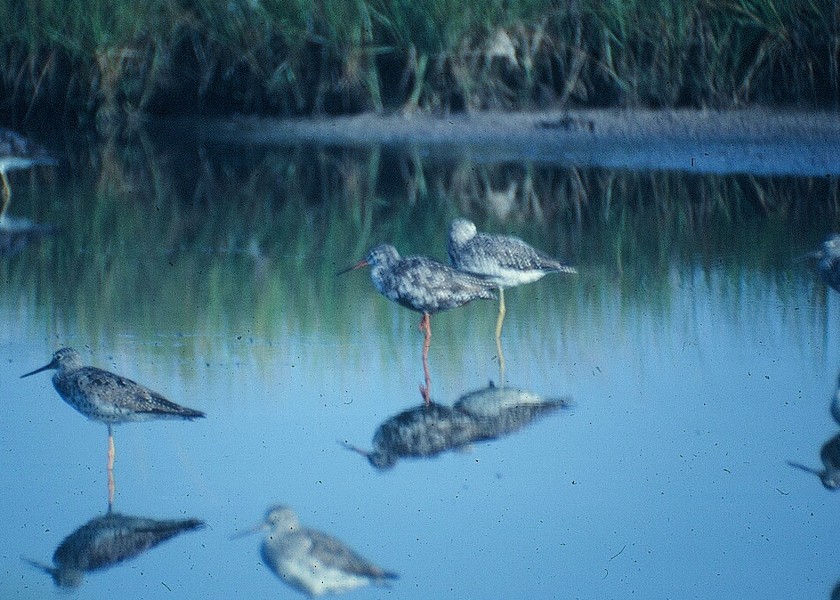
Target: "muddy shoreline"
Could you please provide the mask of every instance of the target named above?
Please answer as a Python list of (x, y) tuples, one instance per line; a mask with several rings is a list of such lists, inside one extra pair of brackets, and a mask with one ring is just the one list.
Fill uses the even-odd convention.
[(312, 142), (343, 145), (365, 144), (448, 143), (482, 143), (519, 140), (550, 141), (569, 139), (592, 139), (635, 140), (647, 138), (662, 138), (692, 140), (743, 140), (812, 139), (826, 141), (840, 139), (840, 113), (816, 112), (786, 112), (758, 109), (727, 111), (667, 110), (660, 111), (606, 109), (532, 112), (479, 112), (441, 116), (422, 114), (362, 115), (304, 119), (278, 119), (259, 117), (236, 117), (201, 121), (201, 126), (211, 138), (259, 143)]
[(637, 169), (673, 169), (706, 172), (738, 172), (804, 175), (840, 175), (840, 113), (781, 111), (754, 109), (727, 111), (669, 110), (656, 111), (608, 109), (510, 113), (486, 112), (440, 116), (423, 114), (363, 115), (309, 119), (279, 119), (240, 117), (206, 120), (179, 120), (158, 123), (155, 128), (189, 134), (204, 141), (231, 144), (281, 146), (308, 144), (343, 146), (405, 146), (430, 156), (466, 155), (479, 162), (526, 160), (583, 166), (600, 166)]

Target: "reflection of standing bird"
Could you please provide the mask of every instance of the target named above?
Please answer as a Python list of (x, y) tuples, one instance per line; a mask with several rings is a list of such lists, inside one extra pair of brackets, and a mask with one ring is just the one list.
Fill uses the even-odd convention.
[(393, 245), (381, 244), (369, 251), (367, 257), (341, 273), (367, 266), (371, 266), (371, 278), (376, 289), (388, 299), (423, 315), (419, 327), (424, 333), (423, 361), (425, 384), (421, 389), (426, 405), (430, 404), (430, 377), (428, 365), (428, 354), (431, 338), (430, 316), (438, 312), (458, 307), (478, 298), (491, 299), (495, 297), (492, 291), (494, 284), (485, 278), (460, 272), (431, 258), (422, 256), (401, 257)]
[(421, 405), (404, 411), (389, 418), (378, 426), (373, 438), (373, 448), (370, 452), (343, 442), (342, 446), (367, 458), (373, 467), (383, 470), (393, 467), (400, 458), (431, 458), (447, 451), (465, 447), (474, 442), (492, 438), (495, 434), (491, 423), (479, 421), (471, 415), (464, 412), (456, 411), (449, 407), (436, 403), (431, 405)]
[(504, 288), (537, 281), (549, 273), (577, 273), (576, 269), (530, 246), (520, 239), (512, 236), (493, 234), (478, 233), (475, 225), (469, 220), (458, 218), (450, 224), (448, 250), (451, 262), (456, 269), (485, 276), (498, 286), (500, 302), (496, 330), (496, 339), (501, 375), (500, 383), (504, 385), (504, 361), (500, 339), (505, 313)]
[(27, 561), (50, 574), (58, 587), (73, 588), (82, 584), (84, 573), (109, 568), (128, 559), (135, 557), (164, 542), (184, 532), (201, 528), (205, 523), (196, 519), (172, 520), (160, 520), (122, 515), (111, 511), (104, 515), (93, 519), (79, 528), (63, 540), (53, 554), (54, 568), (34, 561)]
[(387, 419), (378, 426), (373, 437), (372, 449), (367, 451), (342, 441), (342, 446), (365, 457), (373, 467), (382, 470), (392, 468), (400, 458), (431, 458), (448, 451), (467, 447), (472, 443), (497, 439), (512, 433), (559, 409), (571, 407), (570, 398), (545, 399), (533, 393), (506, 388), (497, 388), (491, 384), (486, 388), (464, 394), (452, 408), (436, 403), (429, 406), (421, 405), (404, 411)]
[(818, 476), (826, 488), (830, 490), (835, 490), (840, 488), (840, 433), (826, 441), (822, 447), (820, 453), (821, 460), (825, 468), (824, 470), (820, 471), (795, 462), (787, 461), (790, 466), (800, 469)]
[(29, 168), (38, 164), (53, 165), (57, 162), (49, 155), (45, 149), (11, 130), (0, 128), (0, 181), (2, 181), (2, 204), (0, 204), (0, 226), (2, 223), (5, 212), (11, 198), (11, 188), (8, 181), (7, 172), (11, 170)]
[(50, 363), (20, 377), (27, 377), (46, 370), (55, 369), (52, 381), (56, 390), (63, 400), (79, 412), (92, 420), (103, 422), (108, 425), (108, 444), (109, 501), (113, 502), (113, 480), (112, 476), (114, 456), (112, 425), (124, 423), (146, 421), (154, 419), (192, 419), (205, 417), (204, 413), (175, 404), (157, 393), (129, 379), (99, 368), (82, 366), (80, 355), (73, 348), (63, 348), (55, 352)]
[(302, 527), (297, 516), (289, 507), (275, 506), (267, 511), (264, 523), (244, 533), (268, 529), (268, 533), (261, 546), (262, 559), (269, 568), (287, 584), (310, 596), (318, 596), (328, 593), (340, 593), (370, 584), (386, 584), (388, 580), (398, 578), (397, 574), (381, 569), (361, 556), (337, 539), (319, 531)]

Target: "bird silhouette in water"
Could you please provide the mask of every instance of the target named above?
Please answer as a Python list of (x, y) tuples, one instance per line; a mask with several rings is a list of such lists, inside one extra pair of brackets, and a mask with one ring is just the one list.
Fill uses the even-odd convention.
[(430, 316), (436, 313), (461, 306), (475, 299), (495, 299), (493, 289), (496, 285), (484, 277), (464, 273), (431, 258), (423, 256), (413, 256), (401, 258), (395, 247), (389, 244), (380, 244), (369, 251), (366, 257), (338, 274), (369, 266), (371, 270), (371, 278), (375, 288), (388, 299), (423, 315), (418, 328), (424, 333), (423, 362), (425, 385), (421, 387), (421, 393), (427, 406), (431, 403), (431, 379), (428, 364), (428, 354), (431, 341)]
[(301, 526), (297, 515), (288, 507), (280, 505), (268, 509), (263, 523), (246, 531), (241, 536), (267, 529), (267, 534), (261, 546), (262, 560), (279, 578), (292, 587), (312, 597), (333, 593), (340, 593), (371, 584), (386, 585), (389, 580), (398, 578), (397, 574), (382, 569), (361, 556), (339, 540), (322, 532)]
[(530, 392), (508, 388), (497, 388), (491, 383), (488, 387), (466, 393), (459, 398), (451, 408), (438, 403), (427, 406), (423, 405), (405, 410), (389, 418), (378, 426), (373, 436), (372, 449), (368, 451), (345, 442), (338, 442), (341, 446), (365, 457), (374, 468), (381, 470), (391, 469), (401, 458), (433, 458), (445, 452), (465, 448), (477, 442), (494, 440), (520, 430), (539, 419), (561, 409), (567, 409), (573, 405), (569, 397), (547, 399)]
[(113, 479), (114, 447), (112, 425), (161, 419), (179, 419), (190, 420), (204, 417), (205, 413), (175, 404), (156, 392), (127, 378), (99, 368), (82, 365), (80, 355), (72, 348), (66, 347), (56, 351), (48, 364), (21, 376), (23, 378), (48, 370), (55, 370), (52, 379), (53, 386), (64, 401), (89, 419), (105, 423), (108, 428), (108, 465), (109, 503), (113, 503), (114, 487)]
[(501, 335), (506, 309), (503, 289), (537, 281), (549, 273), (578, 273), (575, 268), (536, 249), (514, 236), (496, 234), (478, 233), (475, 224), (466, 219), (458, 218), (451, 223), (449, 231), (448, 252), (452, 265), (459, 270), (486, 277), (499, 288), (499, 309), (495, 333), (500, 372), (500, 385), (504, 385), (505, 362), (501, 344)]
[(53, 566), (27, 559), (23, 559), (51, 576), (56, 586), (63, 588), (77, 588), (83, 583), (85, 573), (107, 569), (140, 555), (160, 544), (185, 532), (195, 530), (204, 526), (203, 522), (197, 519), (163, 520), (123, 515), (109, 510), (106, 514), (91, 520), (66, 537), (53, 553)]

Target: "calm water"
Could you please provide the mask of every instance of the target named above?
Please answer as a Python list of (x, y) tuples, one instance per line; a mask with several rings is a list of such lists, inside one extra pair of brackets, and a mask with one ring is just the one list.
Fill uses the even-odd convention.
[[(231, 540), (278, 502), (294, 507), (303, 523), (335, 535), (381, 566), (402, 575), (390, 588), (365, 588), (347, 598), (829, 598), (840, 577), (840, 496), (824, 489), (817, 477), (787, 466), (788, 459), (819, 467), (819, 447), (840, 429), (828, 412), (840, 369), (840, 297), (817, 280), (812, 263), (794, 261), (840, 225), (838, 178), (621, 170), (435, 158), (433, 152), (366, 149), (250, 149), (140, 139), (124, 146), (88, 148), (68, 143), (60, 168), (14, 174), (11, 216), (59, 226), (57, 234), (14, 246), (0, 261), (0, 451), (4, 517), (0, 521), (0, 598), (40, 598), (65, 595), (42, 569), (65, 538), (107, 511), (106, 427), (86, 420), (58, 398), (47, 373), (23, 380), (18, 376), (46, 363), (56, 348), (72, 344), (90, 364), (117, 371), (209, 416), (203, 421), (135, 424), (116, 427), (116, 514), (160, 520), (199, 519), (207, 526), (180, 534), (125, 562), (83, 575), (73, 597), (296, 597), (260, 562), (259, 535)], [(334, 277), (378, 241), (392, 241), (404, 252), (445, 257), (447, 223), (458, 214), (474, 219), (482, 229), (515, 234), (580, 266), (577, 278), (555, 276), (507, 293), (508, 316), (503, 337), (509, 386), (550, 398), (571, 396), (574, 408), (547, 415), (513, 434), (429, 459), (404, 459), (382, 472), (337, 442), (369, 449), (379, 423), (420, 403), (422, 372), (418, 317), (377, 295), (365, 271)], [(430, 359), (435, 400), (447, 406), (498, 377), (493, 336), (497, 304), (485, 300), (434, 317)]]

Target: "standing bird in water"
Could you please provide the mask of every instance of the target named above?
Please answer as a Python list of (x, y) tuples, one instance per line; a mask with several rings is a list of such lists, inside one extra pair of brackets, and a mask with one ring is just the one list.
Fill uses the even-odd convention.
[(428, 364), (428, 355), (431, 339), (430, 316), (438, 312), (461, 306), (475, 299), (495, 299), (493, 291), (495, 284), (484, 277), (463, 273), (429, 257), (415, 256), (401, 258), (395, 247), (388, 244), (380, 244), (369, 251), (368, 256), (339, 274), (367, 266), (371, 266), (371, 279), (376, 289), (388, 299), (423, 315), (419, 325), (420, 331), (424, 332), (423, 361), (425, 386), (421, 386), (421, 393), (427, 406), (431, 403), (430, 395), (431, 381)]
[(29, 168), (36, 165), (56, 165), (55, 159), (50, 156), (44, 148), (11, 130), (0, 128), (0, 182), (2, 182), (2, 199), (0, 199), (0, 225), (2, 227), (5, 213), (11, 199), (11, 188), (6, 173), (11, 170)]
[(505, 365), (500, 338), (506, 311), (503, 289), (537, 281), (549, 273), (577, 273), (576, 269), (532, 247), (517, 237), (495, 234), (478, 233), (475, 224), (466, 219), (458, 218), (451, 223), (449, 231), (448, 253), (452, 264), (458, 270), (484, 276), (498, 287), (500, 301), (495, 336), (500, 369), (500, 382), (503, 386)]
[(373, 583), (383, 585), (389, 580), (397, 578), (397, 574), (384, 570), (362, 557), (339, 540), (319, 531), (302, 527), (297, 516), (289, 507), (275, 506), (267, 511), (264, 523), (246, 531), (243, 535), (267, 529), (268, 533), (261, 546), (262, 559), (269, 568), (287, 584), (312, 597), (330, 593), (341, 593)]
[(818, 269), (822, 278), (825, 283), (836, 291), (840, 292), (840, 234), (836, 233), (830, 235), (824, 240), (820, 249), (806, 254), (805, 257), (818, 259)]
[(114, 489), (113, 477), (114, 451), (112, 425), (158, 419), (182, 419), (189, 420), (205, 417), (204, 413), (175, 404), (157, 393), (129, 379), (102, 369), (82, 365), (80, 355), (72, 348), (66, 347), (55, 352), (50, 363), (20, 377), (24, 378), (50, 369), (57, 370), (52, 379), (55, 389), (64, 401), (89, 419), (108, 424), (108, 469), (109, 505), (113, 503)]

